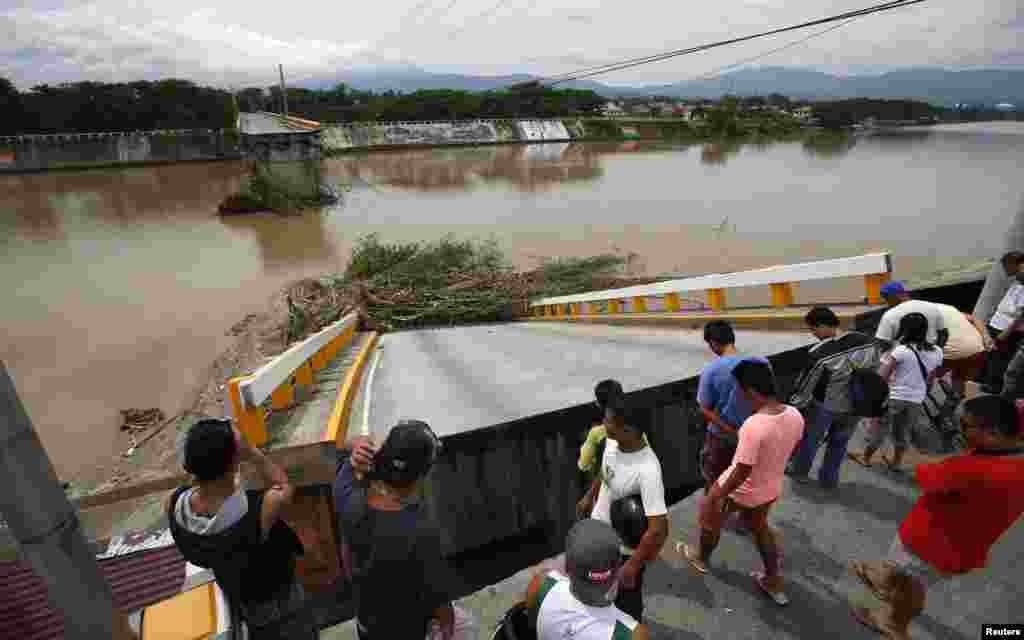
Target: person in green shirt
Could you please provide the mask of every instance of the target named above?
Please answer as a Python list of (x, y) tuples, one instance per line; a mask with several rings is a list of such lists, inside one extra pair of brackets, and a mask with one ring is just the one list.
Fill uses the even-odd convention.
[[(603, 417), (609, 402), (616, 398), (620, 398), (625, 395), (622, 386), (617, 380), (610, 379), (599, 382), (595, 387), (595, 405), (602, 417), (602, 422), (592, 425), (584, 442), (581, 447), (578, 462), (578, 467), (585, 476), (588, 483), (591, 483), (600, 469), (607, 436), (606, 428), (603, 422)], [(649, 445), (648, 438), (644, 434), (644, 442)]]

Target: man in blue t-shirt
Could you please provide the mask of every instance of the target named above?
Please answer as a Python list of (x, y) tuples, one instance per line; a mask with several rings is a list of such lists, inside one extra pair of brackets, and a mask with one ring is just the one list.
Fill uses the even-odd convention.
[(750, 404), (739, 391), (736, 380), (732, 373), (735, 366), (744, 359), (768, 363), (764, 357), (739, 356), (735, 346), (735, 334), (731, 325), (723, 320), (712, 320), (704, 326), (704, 339), (711, 351), (718, 357), (704, 368), (700, 377), (697, 399), (707, 423), (707, 428), (704, 445), (701, 454), (701, 468), (705, 483), (705, 495), (719, 477), (731, 464), (738, 440), (738, 432), (743, 423), (751, 414)]

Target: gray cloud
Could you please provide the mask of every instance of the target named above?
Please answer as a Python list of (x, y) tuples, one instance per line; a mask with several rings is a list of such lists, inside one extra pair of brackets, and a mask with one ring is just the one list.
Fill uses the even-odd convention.
[(1007, 21), (1002, 23), (1002, 26), (1008, 29), (1017, 30), (1024, 30), (1024, 14), (1015, 16)]
[(994, 65), (1024, 65), (1024, 49), (1016, 49), (1014, 50), (1007, 50), (994, 52), (991, 59)]
[(571, 14), (565, 17), (569, 22), (578, 23), (586, 25), (592, 24), (594, 22), (594, 18), (592, 16), (583, 14)]
[[(665, 0), (647, 6), (583, 0), (378, 0), (354, 10), (351, 5), (324, 0), (310, 0), (284, 11), (279, 3), (221, 0), (212, 8), (206, 0), (140, 3), (136, 0), (0, 0), (0, 72), (22, 86), (82, 79), (123, 80), (174, 75), (225, 86), (273, 82), (279, 62), (294, 80), (324, 76), (342, 67), (411, 63), (423, 68), (474, 74), (532, 73), (550, 75), (620, 59), (722, 39), (853, 9), (869, 3), (862, 0), (719, 0), (712, 4), (683, 5)], [(837, 71), (919, 65), (1020, 65), (1020, 32), (1024, 25), (1018, 0), (988, 0), (980, 3), (926, 3), (913, 8), (865, 18), (842, 29), (763, 60), (762, 64), (801, 66)], [(615, 83), (673, 81), (694, 77), (781, 46), (804, 35), (797, 33), (681, 58), (599, 78)]]

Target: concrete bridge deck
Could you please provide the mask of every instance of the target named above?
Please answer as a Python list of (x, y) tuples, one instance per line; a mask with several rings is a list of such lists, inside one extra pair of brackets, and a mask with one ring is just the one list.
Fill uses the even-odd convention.
[[(473, 430), (593, 401), (593, 386), (602, 379), (615, 378), (629, 391), (656, 386), (698, 375), (703, 366), (713, 358), (703, 340), (702, 331), (653, 327), (633, 327), (532, 321), (520, 323), (398, 332), (384, 335), (363, 379), (363, 387), (354, 407), (350, 433), (359, 430), (382, 436), (400, 419), (424, 419), (442, 436)], [(740, 351), (755, 355), (768, 355), (804, 346), (814, 341), (808, 333), (738, 331), (737, 341)]]

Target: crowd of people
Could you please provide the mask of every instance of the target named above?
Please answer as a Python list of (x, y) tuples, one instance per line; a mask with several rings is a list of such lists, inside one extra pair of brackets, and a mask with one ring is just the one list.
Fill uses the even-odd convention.
[[(948, 374), (951, 380), (942, 410), (957, 418), (966, 449), (935, 461), (915, 465), (912, 476), (921, 494), (901, 524), (886, 557), (876, 561), (850, 560), (849, 569), (887, 607), (852, 607), (854, 618), (889, 638), (906, 639), (910, 622), (922, 613), (929, 587), (984, 568), (990, 548), (1024, 511), (1024, 443), (1016, 401), (1024, 388), (1024, 254), (1008, 254), (1002, 264), (1016, 280), (991, 318), (980, 321), (951, 307), (912, 299), (899, 281), (882, 287), (888, 306), (874, 336), (840, 329), (839, 317), (827, 307), (813, 307), (804, 320), (818, 342), (807, 350), (805, 364), (788, 394), (783, 394), (769, 360), (738, 352), (734, 328), (719, 319), (704, 326), (704, 341), (715, 356), (700, 375), (697, 399), (707, 427), (699, 462), (704, 484), (691, 537), (671, 545), (686, 565), (700, 574), (713, 574), (712, 556), (727, 525), (751, 538), (764, 564), (750, 579), (776, 606), (787, 606), (780, 533), (768, 520), (785, 491), (785, 478), (806, 485), (821, 448), (825, 449), (816, 477), (823, 490), (841, 491), (841, 467), (847, 459), (871, 467), (886, 440), (892, 441), (893, 456), (880, 456), (885, 470), (903, 474), (907, 445), (933, 453), (939, 445), (922, 406), (934, 381)], [(601, 419), (587, 431), (577, 464), (589, 487), (576, 505), (578, 521), (567, 534), (564, 568), (535, 574), (518, 609), (531, 633), (542, 640), (592, 640), (647, 639), (643, 592), (645, 568), (662, 553), (669, 538), (669, 513), (661, 467), (647, 421), (616, 380), (604, 380), (595, 386), (595, 404)], [(454, 605), (457, 581), (442, 554), (440, 527), (421, 505), (422, 487), (443, 446), (427, 423), (406, 420), (393, 427), (379, 446), (369, 437), (355, 438), (339, 457), (333, 496), (342, 541), (341, 570), (356, 594), (356, 626), (359, 639), (463, 640), (478, 637), (478, 624), (468, 612)], [(290, 479), (224, 419), (203, 419), (187, 433), (184, 466), (195, 482), (174, 492), (166, 506), (172, 534), (186, 560), (212, 569), (235, 616), (254, 638), (314, 638), (317, 633), (295, 567), (303, 545), (281, 516), (295, 495)], [(237, 481), (240, 463), (253, 464), (268, 488), (264, 491), (243, 490)], [(984, 392), (965, 400), (967, 382), (981, 376)], [(859, 429), (866, 443), (862, 451), (847, 450)]]

